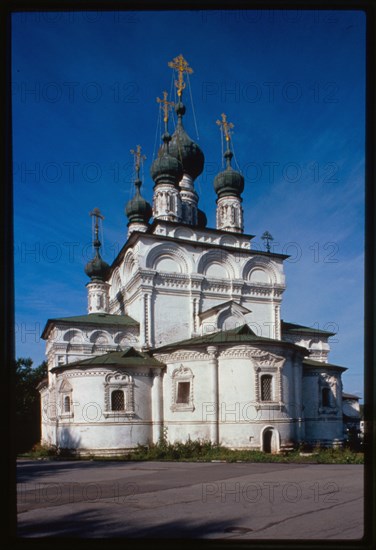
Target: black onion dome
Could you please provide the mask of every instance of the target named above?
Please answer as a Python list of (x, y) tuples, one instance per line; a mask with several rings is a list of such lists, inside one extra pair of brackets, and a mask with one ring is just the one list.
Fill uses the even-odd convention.
[(214, 188), (219, 198), (226, 196), (240, 196), (244, 189), (244, 178), (239, 172), (234, 170), (231, 165), (231, 160), (233, 156), (232, 152), (229, 150), (227, 150), (224, 155), (226, 159), (227, 163), (226, 169), (218, 174), (217, 175), (214, 180)]
[(140, 192), (140, 188), (142, 183), (138, 178), (135, 182), (136, 191), (134, 196), (127, 204), (125, 208), (125, 212), (129, 220), (129, 223), (148, 223), (152, 215), (152, 208), (150, 204), (143, 198)]
[(92, 260), (87, 263), (85, 267), (85, 273), (94, 281), (104, 281), (107, 277), (110, 267), (101, 257), (99, 252), (99, 248), (101, 243), (97, 240), (95, 240), (94, 245), (96, 249), (95, 256)]
[(198, 209), (197, 212), (197, 225), (198, 227), (203, 229), (204, 228), (207, 226), (207, 217), (205, 213), (205, 212), (200, 209)]
[(180, 161), (174, 156), (170, 154), (169, 143), (171, 141), (171, 137), (167, 132), (163, 134), (163, 139), (164, 143), (158, 154), (158, 156), (152, 164), (150, 172), (155, 184), (162, 183), (170, 183), (177, 186), (183, 175), (183, 167)]
[(178, 117), (178, 121), (175, 131), (172, 136), (171, 142), (169, 146), (169, 150), (170, 154), (181, 162), (183, 166), (183, 171), (194, 179), (195, 179), (202, 173), (204, 166), (204, 155), (198, 144), (193, 141), (188, 135), (185, 130), (182, 123), (182, 117), (185, 112), (185, 106), (180, 101), (175, 108)]

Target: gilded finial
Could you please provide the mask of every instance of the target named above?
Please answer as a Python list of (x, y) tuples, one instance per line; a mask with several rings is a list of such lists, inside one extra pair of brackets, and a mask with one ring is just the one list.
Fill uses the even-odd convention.
[(181, 98), (182, 92), (186, 86), (183, 75), (184, 73), (189, 74), (193, 73), (191, 66), (190, 68), (188, 62), (184, 58), (182, 54), (181, 54), (175, 58), (170, 62), (168, 62), (168, 67), (178, 70), (178, 80), (174, 82), (177, 89), (178, 98)]
[(139, 179), (139, 174), (141, 162), (146, 159), (146, 155), (141, 155), (141, 146), (137, 144), (136, 150), (132, 149), (130, 151), (133, 156), (134, 154), (134, 162), (136, 174), (137, 179)]
[(221, 114), (222, 120), (217, 120), (216, 123), (221, 129), (224, 133), (226, 141), (229, 145), (231, 138), (230, 136), (232, 132), (231, 131), (234, 127), (233, 123), (227, 121), (227, 115), (223, 113)]
[(170, 109), (174, 106), (174, 102), (169, 102), (167, 99), (168, 95), (168, 91), (164, 91), (163, 94), (163, 99), (158, 97), (157, 96), (156, 100), (159, 104), (163, 104), (163, 106), (161, 105), (164, 115), (165, 130), (167, 133), (167, 125), (169, 118), (169, 113)]

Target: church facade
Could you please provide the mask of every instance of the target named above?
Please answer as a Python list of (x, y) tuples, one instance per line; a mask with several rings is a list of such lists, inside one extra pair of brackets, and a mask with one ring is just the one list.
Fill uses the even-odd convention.
[(185, 75), (192, 70), (181, 55), (169, 65), (177, 71), (176, 129), (171, 136), (168, 131), (170, 103), (166, 94), (159, 101), (164, 114), (165, 127), (159, 152), (151, 167), (154, 189), (152, 206), (142, 197), (139, 174), (142, 157), (140, 147), (135, 151), (135, 194), (125, 207), (129, 222), (127, 240), (111, 267), (101, 258), (99, 237), (100, 211), (94, 208), (95, 230), (94, 239), (95, 257), (86, 265), (88, 302), (88, 313), (80, 316), (49, 319), (43, 332), (48, 360), (48, 378), (40, 384), (42, 419), (42, 442), (82, 454), (117, 454), (136, 447), (158, 442), (163, 435), (169, 442), (202, 439), (234, 448), (279, 452), (303, 442), (340, 445), (343, 440), (341, 373), (347, 369), (329, 362), (329, 339), (332, 333), (285, 322), (281, 318), (281, 305), (286, 284), (284, 272), (285, 255), (251, 248), (253, 236), (244, 233), (242, 198), (245, 178), (232, 167), (231, 125), (224, 114), (218, 123), (224, 136), (226, 168), (214, 178), (214, 187), (217, 194), (216, 228), (208, 228), (205, 214), (199, 208), (194, 182), (204, 169), (204, 156), (200, 148), (186, 133), (183, 123), (186, 108), (182, 101)]

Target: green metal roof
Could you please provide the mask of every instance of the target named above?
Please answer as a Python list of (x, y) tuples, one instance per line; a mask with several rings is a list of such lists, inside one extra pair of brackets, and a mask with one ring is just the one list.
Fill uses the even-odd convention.
[(66, 370), (75, 367), (100, 365), (120, 367), (140, 367), (144, 366), (149, 367), (159, 367), (163, 368), (165, 365), (147, 353), (135, 350), (132, 346), (125, 350), (106, 353), (102, 355), (93, 357), (86, 359), (77, 361), (52, 368), (51, 371), (57, 371)]
[(334, 336), (336, 333), (323, 330), (317, 328), (309, 327), (297, 324), (292, 323), (288, 323), (282, 320), (281, 323), (282, 327), (282, 331), (289, 332), (309, 333), (320, 334), (328, 336)]
[(307, 358), (306, 357), (303, 361), (303, 365), (309, 366), (311, 367), (330, 368), (339, 369), (344, 371), (348, 368), (337, 365), (329, 363), (326, 363), (319, 361)]
[(91, 314), (59, 318), (53, 318), (48, 320), (42, 334), (42, 338), (47, 338), (49, 330), (52, 324), (60, 323), (72, 325), (79, 324), (93, 325), (115, 326), (125, 327), (130, 326), (139, 326), (139, 323), (135, 320), (127, 315), (117, 315), (105, 313), (95, 313)]
[(153, 350), (153, 352), (159, 352), (172, 349), (180, 348), (188, 346), (191, 347), (199, 345), (223, 344), (256, 343), (271, 343), (276, 345), (291, 346), (297, 348), (306, 349), (291, 343), (259, 336), (255, 334), (253, 330), (246, 324), (231, 330), (214, 332), (206, 335), (172, 343)]

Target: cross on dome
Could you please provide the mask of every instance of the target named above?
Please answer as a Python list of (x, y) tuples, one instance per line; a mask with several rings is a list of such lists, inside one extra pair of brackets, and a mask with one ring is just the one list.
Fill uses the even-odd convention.
[(164, 116), (163, 120), (165, 124), (165, 130), (167, 133), (167, 125), (169, 118), (169, 112), (174, 105), (174, 101), (169, 101), (167, 100), (168, 96), (168, 92), (164, 90), (163, 95), (163, 99), (158, 97), (156, 99), (157, 103), (161, 104), (161, 109), (163, 110)]
[(222, 120), (217, 120), (216, 123), (220, 128), (223, 133), (224, 133), (226, 141), (229, 147), (229, 142), (231, 141), (231, 137), (230, 137), (232, 133), (231, 131), (234, 127), (233, 123), (227, 121), (227, 115), (224, 113), (221, 114)]
[(136, 150), (132, 149), (130, 151), (131, 154), (134, 155), (134, 162), (136, 174), (136, 178), (139, 179), (139, 174), (141, 162), (147, 158), (145, 155), (141, 155), (141, 146), (137, 144)]
[(168, 66), (178, 71), (178, 80), (174, 82), (177, 89), (177, 93), (180, 100), (183, 90), (186, 86), (183, 76), (185, 72), (188, 75), (193, 73), (193, 69), (189, 65), (187, 61), (184, 58), (182, 54), (176, 57), (170, 62), (168, 62)]

